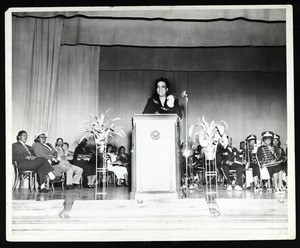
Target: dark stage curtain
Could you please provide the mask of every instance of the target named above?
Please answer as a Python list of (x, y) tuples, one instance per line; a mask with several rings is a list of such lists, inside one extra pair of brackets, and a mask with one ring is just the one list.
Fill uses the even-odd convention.
[[(100, 71), (100, 90), (99, 94), (100, 106), (101, 110), (110, 109), (112, 115), (124, 118), (124, 127), (128, 135), (130, 135), (131, 127), (131, 115), (142, 113), (144, 107), (147, 99), (153, 91), (154, 80), (159, 77), (165, 77), (169, 79), (172, 85), (171, 93), (178, 97), (183, 111), (185, 110), (184, 101), (180, 96), (181, 90), (186, 89), (189, 95), (189, 116), (188, 121), (189, 125), (195, 124), (198, 118), (203, 115), (209, 122), (213, 120), (217, 121), (224, 120), (228, 123), (230, 135), (232, 136), (234, 145), (238, 146), (239, 142), (245, 139), (248, 134), (255, 133), (260, 140), (261, 134), (266, 129), (271, 130), (281, 135), (284, 144), (286, 140), (287, 121), (286, 90), (286, 74), (281, 72), (180, 72), (148, 70), (129, 70), (125, 71)], [(129, 148), (130, 140), (118, 138), (112, 142)], [(181, 134), (181, 139), (184, 138), (183, 128)], [(182, 122), (182, 129), (185, 119), (185, 115)]]

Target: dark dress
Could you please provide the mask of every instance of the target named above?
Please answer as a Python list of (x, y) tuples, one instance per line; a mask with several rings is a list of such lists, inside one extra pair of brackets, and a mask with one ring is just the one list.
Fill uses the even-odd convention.
[(161, 114), (177, 114), (181, 119), (182, 117), (182, 113), (181, 109), (179, 105), (179, 102), (177, 98), (176, 97), (174, 101), (174, 105), (172, 108), (168, 107), (167, 103), (167, 99), (165, 102), (163, 107), (158, 96), (157, 97), (153, 97), (149, 98), (143, 112), (143, 114), (152, 114), (156, 112), (160, 113)]
[(97, 175), (96, 174), (95, 162), (93, 157), (93, 155), (89, 161), (83, 160), (78, 160), (77, 157), (79, 154), (84, 155), (86, 155), (93, 154), (90, 148), (86, 147), (84, 148), (80, 145), (78, 145), (75, 150), (74, 153), (74, 157), (72, 162), (71, 163), (83, 169), (83, 173), (82, 176), (85, 177), (93, 175)]

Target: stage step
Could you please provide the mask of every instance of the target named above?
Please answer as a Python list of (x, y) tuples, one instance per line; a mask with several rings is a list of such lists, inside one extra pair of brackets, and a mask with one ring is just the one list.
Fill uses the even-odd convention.
[[(59, 215), (45, 215), (39, 214), (32, 216), (32, 210), (28, 212), (24, 211), (14, 215), (12, 223), (12, 233), (15, 240), (27, 240), (34, 241), (41, 240), (45, 241), (55, 239), (63, 241), (79, 241), (88, 240), (92, 241), (133, 240), (193, 240), (252, 239), (284, 239), (288, 237), (288, 223), (286, 209), (286, 204), (273, 200), (217, 199), (221, 213), (218, 217), (210, 215), (205, 199), (182, 199), (176, 200), (144, 201), (140, 203), (134, 200), (113, 200), (101, 201), (87, 200), (75, 201), (70, 212)], [(57, 202), (48, 201), (38, 206), (35, 201), (24, 203), (19, 201), (13, 205), (16, 210), (25, 206), (45, 213), (45, 209), (54, 209), (53, 206), (60, 206), (61, 201)], [(267, 208), (269, 212), (261, 211), (261, 208)]]
[(40, 217), (58, 216), (62, 212), (64, 208), (64, 204), (65, 200), (53, 200), (43, 201), (21, 200), (13, 200), (12, 203), (12, 217), (13, 219), (17, 218)]

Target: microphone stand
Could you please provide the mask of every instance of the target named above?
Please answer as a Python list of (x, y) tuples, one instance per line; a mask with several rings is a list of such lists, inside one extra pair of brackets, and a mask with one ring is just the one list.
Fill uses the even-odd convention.
[(188, 156), (189, 158), (188, 150), (189, 152), (188, 145), (188, 98), (186, 94), (185, 96), (185, 100), (186, 114), (185, 131), (185, 155), (186, 175), (185, 179), (186, 191), (187, 198), (189, 196), (188, 183)]

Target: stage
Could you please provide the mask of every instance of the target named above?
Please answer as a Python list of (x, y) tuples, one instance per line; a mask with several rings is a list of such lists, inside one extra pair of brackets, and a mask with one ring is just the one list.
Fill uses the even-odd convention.
[(123, 186), (121, 187), (108, 187), (106, 200), (101, 200), (102, 196), (98, 196), (95, 201), (95, 191), (91, 189), (62, 190), (58, 188), (47, 194), (31, 193), (26, 189), (13, 191), (12, 212), (12, 237), (16, 240), (30, 240), (34, 241), (41, 240), (80, 241), (89, 240), (93, 241), (152, 240), (227, 240), (233, 239), (237, 240), (252, 239), (258, 240), (263, 239), (284, 239), (288, 237), (288, 195), (280, 195), (264, 190), (256, 193), (250, 190), (238, 191), (227, 191), (219, 188), (216, 203), (218, 211), (212, 211), (211, 206), (207, 204), (205, 186), (189, 193), (189, 198), (161, 200), (143, 200), (145, 201), (129, 200), (130, 188)]

